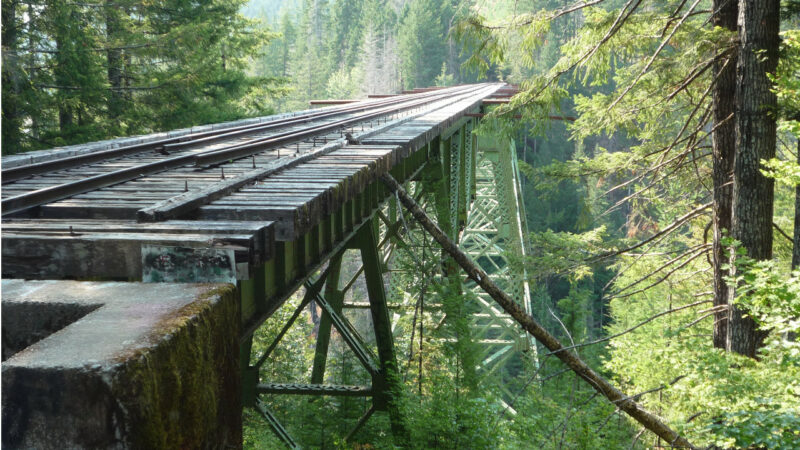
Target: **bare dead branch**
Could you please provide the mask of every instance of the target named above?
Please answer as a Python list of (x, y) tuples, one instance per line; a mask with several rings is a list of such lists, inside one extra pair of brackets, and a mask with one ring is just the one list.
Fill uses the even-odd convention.
[(712, 206), (712, 203), (709, 202), (694, 209), (676, 220), (671, 224), (652, 236), (632, 246), (619, 250), (604, 253), (593, 257), (588, 260), (594, 261), (620, 255), (639, 248), (676, 229), (689, 220), (693, 218)]
[(548, 356), (561, 351), (565, 351), (597, 344), (611, 340), (631, 332), (647, 324), (660, 317), (700, 305), (713, 302), (710, 300), (704, 300), (696, 302), (660, 312), (629, 328), (613, 335), (587, 342), (581, 343), (568, 347), (564, 347), (556, 352), (545, 353), (543, 356)]
[(791, 237), (782, 229), (774, 222), (773, 223), (773, 227), (784, 237), (793, 245), (794, 245), (794, 239)]
[(703, 250), (711, 247), (711, 244), (699, 244), (692, 247), (678, 256), (668, 261), (661, 266), (635, 281), (617, 290), (617, 294), (621, 293), (648, 279), (668, 267), (682, 259), (688, 255), (698, 251), (699, 248), (701, 252), (708, 250)]
[(618, 295), (614, 295), (607, 297), (607, 299), (622, 298), (626, 298), (646, 291), (656, 286), (665, 281), (672, 275), (679, 270), (683, 268), (698, 257), (703, 255), (710, 250), (712, 250), (710, 246), (704, 248), (699, 252), (688, 259), (667, 273), (662, 277), (656, 281), (644, 287), (632, 292), (624, 294)]

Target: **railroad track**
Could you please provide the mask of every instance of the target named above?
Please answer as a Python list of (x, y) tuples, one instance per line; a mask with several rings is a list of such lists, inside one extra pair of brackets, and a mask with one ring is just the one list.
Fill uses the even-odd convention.
[[(311, 152), (320, 145), (339, 139), (348, 134), (375, 127), (393, 118), (412, 114), (420, 109), (436, 107), (437, 103), (451, 102), (480, 90), (482, 86), (466, 86), (432, 91), (352, 104), (263, 123), (228, 128), (135, 145), (5, 169), (2, 173), (3, 192), (2, 205), (3, 216), (15, 214), (43, 205), (124, 182), (140, 179), (147, 180), (149, 185), (124, 190), (122, 196), (131, 197), (134, 191), (141, 192), (136, 197), (144, 201), (165, 200), (149, 188), (156, 182), (159, 192), (172, 194), (222, 179), (238, 176), (248, 168), (254, 169), (272, 163), (283, 156), (297, 156)], [(170, 175), (149, 180), (148, 176), (172, 170)], [(284, 162), (290, 165), (292, 157)], [(96, 196), (84, 196), (89, 200)], [(242, 161), (247, 156), (250, 161)]]
[[(296, 274), (300, 274), (308, 262), (320, 259), (373, 212), (383, 198), (377, 177), (395, 168), (409, 176), (429, 158), (422, 148), (502, 88), (496, 83), (439, 89), (342, 105), (248, 125), (241, 125), (89, 153), (61, 157), (46, 154), (47, 159), (2, 169), (3, 277), (61, 278), (143, 279), (144, 247), (234, 250), (236, 265), (245, 264), (250, 272), (276, 256), (287, 264), (297, 264)], [(285, 256), (302, 248), (305, 254)]]

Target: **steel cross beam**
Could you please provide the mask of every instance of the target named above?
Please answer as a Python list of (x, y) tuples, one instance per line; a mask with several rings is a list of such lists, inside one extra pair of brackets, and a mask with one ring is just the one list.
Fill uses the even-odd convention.
[[(353, 286), (353, 280), (343, 288), (339, 288), (343, 250), (332, 257), (324, 271), (315, 282), (305, 281), (306, 294), (276, 338), (252, 369), (258, 370), (303, 309), (312, 301), (319, 305), (324, 313), (320, 320), (311, 383), (281, 383), (259, 382), (255, 385), (255, 394), (314, 395), (372, 397), (372, 406), (347, 436), (352, 436), (376, 410), (388, 412), (393, 433), (402, 439), (406, 434), (394, 396), (400, 390), (396, 384), (399, 379), (396, 375), (397, 365), (390, 319), (383, 280), (383, 261), (376, 231), (379, 218), (376, 214), (372, 219), (362, 224), (351, 239), (345, 244), (344, 249), (354, 249), (360, 252), (362, 263), (354, 278), (363, 272), (366, 284), (373, 327), (378, 353), (376, 357), (353, 326), (342, 314), (344, 295)], [(372, 386), (345, 386), (324, 383), (326, 363), (332, 325), (370, 375)], [(256, 407), (266, 419), (273, 432), (290, 448), (296, 448), (296, 443), (274, 415), (272, 415), (261, 400), (256, 400)], [(383, 244), (388, 243), (389, 239), (384, 239)]]

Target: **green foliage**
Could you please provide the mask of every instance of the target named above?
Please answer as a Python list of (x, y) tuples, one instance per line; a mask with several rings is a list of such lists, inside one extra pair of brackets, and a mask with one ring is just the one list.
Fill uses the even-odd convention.
[(763, 162), (764, 169), (762, 169), (762, 173), (766, 176), (773, 178), (778, 182), (793, 186), (800, 184), (800, 164), (793, 161), (787, 161), (775, 158)]
[(193, 2), (162, 0), (144, 3), (122, 0), (111, 5), (52, 1), (36, 4), (9, 1), (4, 3), (3, 27), (9, 51), (4, 51), (3, 114), (3, 154), (9, 154), (39, 148), (71, 144), (117, 136), (166, 130), (263, 114), (270, 111), (261, 98), (279, 93), (273, 78), (247, 75), (248, 60), (273, 34), (255, 28), (255, 23), (239, 15), (238, 10), (245, 1), (204, 0)]
[(265, 47), (265, 54), (252, 60), (252, 71), (259, 75), (284, 79), (291, 94), (288, 98), (277, 98), (269, 103), (279, 110), (305, 109), (309, 100), (320, 98), (357, 98), (372, 94), (395, 93), (405, 88), (445, 85), (474, 81), (475, 77), (457, 70), (463, 59), (455, 42), (449, 35), (450, 28), (467, 11), (471, 0), (413, 0), (405, 2), (385, 2), (377, 0), (344, 0), (318, 1), (306, 0), (296, 5), (290, 2), (276, 14), (274, 4), (267, 4), (259, 18), (281, 35)]
[(284, 445), (272, 431), (258, 412), (251, 408), (245, 408), (243, 411), (243, 448), (248, 449), (255, 449), (282, 448)]
[(742, 284), (745, 288), (739, 291), (735, 302), (755, 317), (760, 328), (769, 332), (764, 352), (765, 357), (778, 358), (773, 361), (783, 366), (800, 366), (800, 344), (794, 339), (788, 339), (787, 336), (797, 336), (800, 332), (800, 272), (795, 271), (788, 276), (776, 267), (774, 261), (753, 261), (741, 256), (737, 261), (737, 274), (728, 282)]
[(739, 411), (723, 415), (720, 420), (709, 425), (707, 430), (715, 436), (714, 445), (725, 448), (779, 448), (784, 449), (797, 448), (800, 440), (800, 414), (796, 411), (792, 413), (786, 413), (775, 407), (767, 406), (758, 410), (748, 411)]
[(402, 17), (399, 32), (399, 45), (402, 58), (401, 69), (403, 83), (406, 88), (423, 87), (433, 85), (441, 65), (432, 65), (431, 62), (443, 60), (445, 49), (444, 35), (447, 31), (441, 17), (439, 2), (435, 0), (412, 0)]
[(768, 74), (775, 85), (774, 89), (777, 95), (782, 118), (794, 123), (790, 126), (795, 136), (800, 135), (800, 130), (796, 127), (800, 126), (800, 29), (792, 29), (781, 32), (781, 57), (775, 74)]
[[(608, 2), (572, 13), (579, 25), (552, 50), (553, 30), (565, 30), (548, 18), (563, 18), (558, 6), (540, 2), (506, 18), (479, 10), (457, 29), (478, 52), (467, 63), (485, 71), (500, 70), (520, 81), (521, 93), (491, 114), (503, 123), (494, 128), (515, 130), (523, 121), (503, 119), (517, 114), (546, 124), (548, 115), (574, 107), (577, 118), (569, 127), (574, 146), (560, 146), (558, 156), (551, 149), (554, 127), (539, 125), (532, 130), (548, 136), (536, 139), (524, 170), (535, 200), (526, 200), (529, 212), (534, 210), (532, 248), (526, 267), (544, 286), (536, 289), (541, 319), (555, 313), (568, 331), (578, 336), (593, 315), (581, 316), (589, 303), (610, 307), (610, 322), (604, 332), (612, 336), (604, 364), (628, 393), (645, 393), (638, 399), (700, 445), (739, 447), (797, 447), (797, 345), (788, 337), (797, 332), (798, 279), (787, 272), (789, 248), (782, 237), (776, 238), (775, 260), (738, 269), (739, 302), (770, 334), (757, 362), (712, 348), (710, 333), (715, 310), (705, 300), (712, 290), (709, 221), (705, 213), (672, 227), (686, 211), (711, 201), (711, 62), (735, 47), (735, 33), (709, 26), (708, 2)], [(783, 32), (781, 61), (774, 77), (784, 132), (778, 158), (764, 163), (764, 173), (791, 187), (798, 185), (792, 133), (797, 137), (797, 67), (796, 22)], [(776, 190), (775, 224), (792, 227), (793, 190)], [(604, 264), (612, 271), (595, 291), (601, 298), (592, 302), (588, 284)], [(598, 239), (575, 231), (607, 229)], [(552, 328), (562, 324), (541, 320)], [(537, 64), (540, 53), (548, 63)]]
[(450, 86), (454, 85), (454, 76), (447, 73), (447, 63), (442, 63), (442, 69), (440, 73), (435, 80), (435, 85), (443, 87)]
[[(797, 438), (794, 425), (799, 419), (796, 398), (799, 389), (800, 363), (797, 343), (787, 339), (787, 334), (797, 332), (800, 301), (798, 273), (787, 279), (771, 262), (745, 263), (740, 266), (738, 280), (747, 286), (737, 300), (770, 334), (758, 361), (712, 348), (708, 341), (712, 315), (694, 295), (708, 284), (700, 277), (688, 277), (703, 264), (694, 260), (678, 279), (657, 285), (635, 295), (617, 296), (610, 302), (615, 322), (607, 328), (611, 335), (623, 333), (612, 341), (606, 367), (618, 375), (620, 382), (631, 392), (659, 391), (641, 398), (647, 407), (660, 411), (671, 423), (689, 433), (696, 444), (743, 448), (747, 447), (790, 448)], [(648, 264), (626, 272), (617, 279), (616, 284), (630, 285), (643, 273), (654, 270)], [(647, 321), (654, 315), (674, 309), (661, 320)]]
[(439, 448), (444, 449), (452, 449), (467, 448), (474, 449), (498, 447), (504, 441), (505, 423), (498, 423), (496, 419), (500, 411), (496, 399), (483, 397), (478, 392), (466, 390), (457, 391), (450, 387), (450, 377), (442, 373), (428, 381), (433, 388), (423, 396), (409, 395), (403, 409), (408, 421), (408, 426), (411, 433), (408, 448), (419, 449)]
[(564, 232), (557, 233), (549, 230), (544, 232), (532, 234), (530, 243), (532, 250), (531, 255), (526, 258), (525, 263), (530, 273), (542, 276), (553, 274), (567, 275), (573, 282), (592, 276), (592, 268), (586, 263), (590, 256), (598, 254), (603, 250), (603, 237), (605, 233), (605, 227), (600, 227), (594, 230), (579, 234)]

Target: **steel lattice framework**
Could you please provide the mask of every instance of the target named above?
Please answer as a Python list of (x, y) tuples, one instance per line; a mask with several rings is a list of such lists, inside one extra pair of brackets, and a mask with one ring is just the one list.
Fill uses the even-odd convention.
[[(411, 310), (423, 317), (422, 311), (443, 317), (441, 304), (409, 289), (409, 285), (400, 286), (392, 265), (399, 250), (409, 262), (425, 260), (423, 246), (439, 264), (438, 268), (415, 266), (417, 271), (430, 271), (417, 277), (428, 280), (416, 286), (448, 280), (459, 285), (472, 328), (472, 339), (481, 346), (478, 371), (482, 380), (491, 380), (504, 401), (514, 398), (536, 366), (536, 346), (517, 324), (472, 282), (463, 277), (454, 261), (444, 257), (403, 212), (394, 198), (389, 198), (334, 251), (325, 268), (304, 282), (305, 296), (273, 342), (245, 371), (245, 382), (253, 391), (244, 395), (260, 411), (279, 438), (290, 447), (298, 446), (261, 397), (265, 395), (304, 395), (372, 398), (371, 404), (344, 439), (349, 440), (376, 411), (388, 411), (393, 434), (405, 433), (392, 393), (398, 380), (388, 375), (406, 365), (397, 360), (395, 343), (409, 327), (398, 326), (397, 320)], [(432, 140), (419, 154), (426, 155), (426, 160), (406, 176), (406, 189), (435, 216), (441, 228), (480, 266), (530, 314), (531, 302), (525, 271), (512, 265), (526, 254), (526, 225), (514, 141), (479, 138), (474, 134), (475, 120), (466, 117)], [(260, 374), (260, 369), (291, 325), (312, 301), (321, 308), (314, 361), (309, 382), (275, 382)], [(334, 328), (367, 373), (368, 383), (361, 385), (338, 385), (326, 373), (328, 352)], [(364, 338), (344, 312), (353, 309), (368, 310), (374, 343)], [(341, 280), (342, 259), (347, 248), (358, 252), (359, 267), (348, 281)], [(362, 275), (366, 285), (366, 301), (345, 301), (345, 295)]]
[[(466, 226), (460, 240), (460, 247), (492, 277), (495, 282), (515, 299), (530, 315), (531, 311), (531, 296), (524, 269), (512, 268), (511, 260), (523, 258), (526, 252), (526, 234), (527, 230), (518, 174), (516, 154), (513, 142), (494, 142), (480, 138), (475, 158), (475, 198), (469, 210)], [(502, 311), (487, 294), (480, 289), (474, 282), (467, 280), (464, 286), (477, 306), (478, 312), (472, 316), (473, 331), (475, 338), (483, 347), (480, 367), (484, 374), (494, 374), (492, 378), (498, 381), (496, 385), (506, 399), (514, 397), (511, 389), (521, 380), (518, 376), (528, 366), (536, 364), (536, 348), (532, 338), (525, 333), (513, 319)]]

